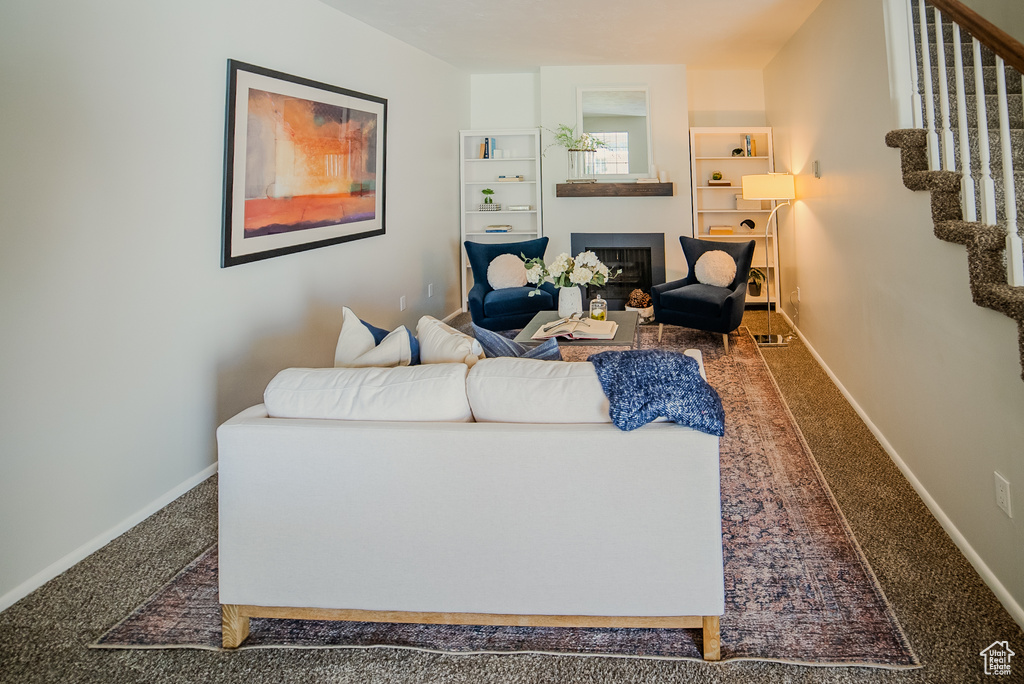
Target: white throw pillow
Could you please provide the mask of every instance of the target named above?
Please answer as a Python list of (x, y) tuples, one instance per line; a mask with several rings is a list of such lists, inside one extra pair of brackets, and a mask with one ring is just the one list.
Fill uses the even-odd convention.
[[(547, 361), (509, 357), (483, 359), (471, 368), (466, 380), (468, 398), (476, 422), (541, 423), (611, 423), (609, 401), (603, 390), (592, 362)], [(702, 377), (706, 378), (701, 351), (687, 348), (683, 353), (698, 362)], [(654, 422), (666, 422), (667, 418), (659, 418)]]
[(484, 357), (483, 349), (476, 339), (457, 330), (430, 316), (422, 316), (417, 325), (417, 334), (420, 350), (420, 363), (425, 364), (452, 363), (464, 363), (471, 366)]
[(721, 287), (729, 287), (735, 278), (737, 269), (735, 261), (732, 256), (721, 250), (710, 250), (699, 257), (694, 268), (695, 277), (701, 283)]
[(501, 254), (490, 262), (487, 272), (487, 279), (490, 286), (495, 290), (526, 286), (527, 282), (527, 275), (524, 261), (513, 254)]
[(484, 359), (472, 367), (467, 378), (467, 392), (475, 420), (479, 422), (539, 423), (610, 423), (609, 402), (597, 377), (593, 364), (585, 362), (548, 361), (508, 357)]
[(294, 418), (381, 421), (426, 421), (467, 422), (472, 420), (465, 387), (467, 365), (459, 363), (386, 368), (362, 368), (286, 369), (277, 374), (264, 391), (264, 402), (269, 416), (275, 418)]
[(343, 307), (343, 322), (335, 353), (335, 367), (389, 367), (410, 365), (413, 355), (411, 335), (405, 326), (398, 327), (377, 344), (371, 330), (347, 307)]

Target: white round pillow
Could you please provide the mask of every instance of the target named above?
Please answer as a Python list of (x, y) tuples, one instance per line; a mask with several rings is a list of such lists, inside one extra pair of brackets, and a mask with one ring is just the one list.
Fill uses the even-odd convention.
[(487, 272), (487, 279), (492, 289), (496, 290), (517, 287), (524, 287), (527, 283), (527, 273), (523, 260), (513, 254), (501, 254), (490, 262)]
[(732, 256), (721, 250), (713, 250), (704, 253), (697, 261), (694, 268), (694, 273), (698, 282), (719, 287), (729, 287), (735, 278), (737, 269), (735, 261)]

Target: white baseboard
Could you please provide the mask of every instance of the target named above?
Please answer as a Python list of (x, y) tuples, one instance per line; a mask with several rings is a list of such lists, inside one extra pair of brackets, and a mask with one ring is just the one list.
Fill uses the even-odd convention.
[(215, 462), (196, 475), (176, 486), (117, 524), (45, 568), (0, 597), (0, 611), (5, 610), (50, 580), (57, 576), (122, 534), (138, 524), (216, 473), (219, 465)]
[(900, 470), (921, 498), (926, 506), (955, 544), (979, 574), (1017, 624), (1024, 628), (1024, 608), (1018, 603), (950, 519), (879, 429), (872, 421), (803, 334), (786, 314), (780, 310), (787, 322), (802, 341), (811, 354), (831, 379), (895, 464)]
[(441, 321), (447, 324), (450, 323), (453, 319), (464, 311), (464, 310), (460, 308), (445, 316)]

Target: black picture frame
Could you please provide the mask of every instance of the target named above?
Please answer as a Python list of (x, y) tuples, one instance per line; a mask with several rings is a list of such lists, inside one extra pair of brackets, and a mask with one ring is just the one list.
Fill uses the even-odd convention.
[(223, 199), (222, 268), (385, 234), (387, 99), (228, 59)]

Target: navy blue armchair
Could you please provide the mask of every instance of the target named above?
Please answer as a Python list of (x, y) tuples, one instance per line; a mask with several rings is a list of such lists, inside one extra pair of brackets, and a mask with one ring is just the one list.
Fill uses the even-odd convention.
[[(728, 354), (728, 334), (740, 326), (744, 312), (747, 284), (756, 242), (719, 242), (695, 239), (681, 236), (680, 240), (689, 273), (685, 278), (655, 286), (652, 290), (652, 302), (656, 321), (659, 325), (659, 343), (665, 323), (706, 331), (721, 333)], [(695, 265), (700, 256), (711, 250), (720, 250), (735, 258), (737, 266), (736, 276), (728, 288), (699, 283), (695, 276)]]
[(507, 330), (525, 327), (538, 311), (556, 309), (557, 291), (552, 284), (546, 282), (534, 296), (529, 295), (535, 288), (531, 286), (493, 290), (487, 280), (487, 269), (492, 260), (502, 254), (524, 255), (528, 258), (543, 258), (548, 242), (547, 236), (527, 241), (500, 243), (479, 243), (468, 241), (464, 243), (473, 274), (474, 284), (468, 295), (468, 305), (473, 323), (480, 327), (495, 331)]

